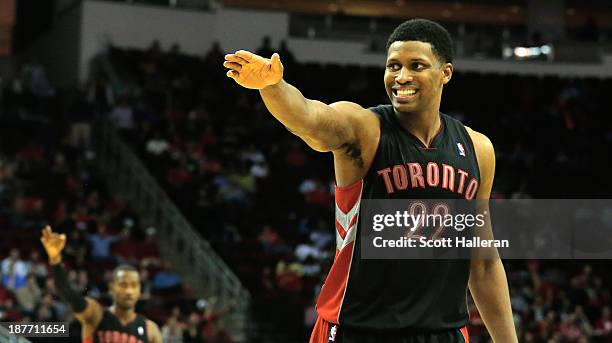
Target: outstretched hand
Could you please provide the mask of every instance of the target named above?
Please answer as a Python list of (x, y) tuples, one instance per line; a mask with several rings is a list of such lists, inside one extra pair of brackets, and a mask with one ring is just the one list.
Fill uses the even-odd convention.
[(54, 233), (48, 224), (42, 231), (41, 241), (46, 251), (49, 258), (49, 262), (53, 265), (61, 262), (61, 253), (65, 246), (66, 240), (66, 235), (62, 234)]
[(280, 60), (280, 56), (275, 52), (270, 59), (268, 59), (244, 50), (240, 50), (232, 54), (225, 55), (224, 67), (228, 68), (227, 76), (235, 80), (240, 85), (246, 88), (253, 89), (262, 89), (268, 86), (276, 84), (282, 80), (283, 76), (283, 66)]

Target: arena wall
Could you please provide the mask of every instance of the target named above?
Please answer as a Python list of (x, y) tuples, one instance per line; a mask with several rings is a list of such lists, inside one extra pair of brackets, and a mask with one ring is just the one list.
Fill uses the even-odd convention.
[[(279, 40), (286, 39), (297, 60), (303, 62), (352, 64), (382, 66), (385, 55), (367, 52), (366, 46), (367, 42), (353, 42), (317, 39), (290, 38), (288, 33), (289, 21), (289, 14), (281, 11), (262, 11), (231, 9), (220, 9), (215, 12), (207, 12), (122, 3), (89, 0), (82, 3), (81, 12), (78, 59), (78, 74), (81, 81), (86, 81), (88, 64), (92, 57), (103, 51), (109, 43), (122, 47), (147, 48), (155, 38), (159, 40), (163, 49), (168, 49), (173, 43), (178, 43), (184, 53), (196, 55), (203, 55), (209, 50), (213, 42), (218, 40), (225, 51), (240, 49), (254, 50), (260, 45), (262, 36), (271, 36), (273, 46), (278, 46)], [(610, 58), (603, 58), (604, 63), (573, 63), (517, 62), (497, 60), (456, 59), (455, 65), (457, 70), (493, 73), (501, 73), (572, 76), (612, 77), (612, 62)]]

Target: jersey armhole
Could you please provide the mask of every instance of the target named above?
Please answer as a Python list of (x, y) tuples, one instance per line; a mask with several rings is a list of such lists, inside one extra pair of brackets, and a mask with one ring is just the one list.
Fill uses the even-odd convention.
[(380, 149), (381, 141), (383, 137), (383, 126), (382, 119), (380, 114), (373, 110), (373, 108), (366, 109), (374, 113), (378, 120), (379, 128), (380, 133), (376, 148), (374, 152), (373, 158), (364, 175), (362, 178), (348, 185), (344, 186), (338, 186), (334, 175), (334, 185), (337, 191), (345, 191), (355, 187), (365, 181), (366, 177), (368, 176), (377, 157)]
[(468, 143), (469, 143), (474, 154), (474, 158), (476, 162), (478, 169), (479, 180), (481, 179), (482, 175), (481, 176), (480, 164), (478, 158), (478, 154), (476, 150), (475, 145), (469, 132), (465, 125), (462, 124), (463, 130), (467, 136)]

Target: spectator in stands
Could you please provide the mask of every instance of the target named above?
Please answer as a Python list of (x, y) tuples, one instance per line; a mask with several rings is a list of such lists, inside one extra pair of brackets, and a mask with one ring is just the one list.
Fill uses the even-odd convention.
[(256, 50), (256, 53), (261, 56), (263, 56), (267, 58), (271, 57), (274, 52), (271, 45), (271, 40), (269, 36), (264, 36), (262, 40), (261, 46)]
[(70, 143), (73, 147), (77, 148), (81, 147), (85, 149), (90, 149), (91, 145), (91, 122), (94, 115), (95, 115), (94, 108), (87, 98), (83, 91), (78, 91), (76, 94), (74, 99), (68, 110), (67, 115), (71, 123), (70, 126)]
[(283, 250), (281, 247), (283, 243), (281, 237), (276, 230), (269, 225), (264, 225), (261, 231), (257, 237), (257, 241), (262, 245), (263, 251), (267, 254), (272, 254), (277, 253)]
[(170, 316), (164, 325), (161, 329), (162, 338), (163, 342), (168, 343), (184, 343), (183, 336), (183, 325), (181, 324), (176, 316)]
[[(286, 40), (281, 40), (278, 52), (280, 56), (283, 61), (283, 63), (286, 63), (288, 69), (291, 66), (295, 65), (295, 59), (294, 55), (288, 47), (287, 44)], [(269, 55), (264, 55), (267, 56)]]
[(279, 288), (280, 289), (287, 293), (297, 293), (301, 291), (303, 285), (301, 277), (303, 274), (303, 270), (302, 266), (299, 262), (295, 261), (286, 261), (282, 260), (277, 263), (276, 270), (276, 282)]
[(100, 76), (94, 80), (96, 81), (91, 82), (87, 90), (87, 102), (94, 105), (94, 112), (95, 116), (99, 117), (106, 114), (115, 104), (115, 98), (113, 90), (111, 85), (106, 76)]
[(22, 310), (26, 316), (32, 317), (34, 314), (35, 308), (38, 303), (42, 298), (42, 292), (37, 282), (34, 274), (29, 274), (27, 280), (27, 285), (17, 290), (15, 294), (18, 302)]
[(225, 325), (223, 320), (218, 320), (214, 325), (212, 337), (208, 340), (212, 343), (233, 343), (233, 341), (225, 327)]
[(155, 39), (151, 44), (147, 50), (139, 67), (140, 67), (144, 74), (150, 77), (158, 73), (159, 71), (159, 64), (163, 56), (163, 54), (159, 40)]
[(151, 294), (152, 287), (151, 286), (150, 275), (149, 270), (145, 267), (144, 267), (139, 270), (141, 282), (141, 299), (143, 300), (147, 300), (151, 299), (152, 295)]
[(172, 271), (170, 263), (166, 261), (165, 265), (165, 269), (156, 273), (151, 282), (151, 291), (157, 291), (175, 289), (181, 286), (182, 281), (179, 275)]
[(594, 334), (603, 338), (606, 343), (612, 341), (612, 318), (611, 314), (610, 307), (607, 306), (601, 309), (601, 318), (596, 322)]
[(40, 254), (37, 250), (33, 250), (30, 254), (30, 259), (26, 262), (28, 266), (28, 269), (32, 275), (36, 278), (37, 281), (40, 285), (46, 279), (48, 275), (48, 271), (45, 263), (40, 260)]
[(52, 87), (50, 82), (47, 77), (46, 72), (42, 65), (35, 59), (31, 58), (29, 62), (25, 66), (23, 71), (24, 75), (24, 79), (26, 83), (27, 87), (31, 94), (38, 98), (46, 98), (54, 96), (56, 93), (55, 89)]
[(569, 342), (574, 342), (578, 340), (582, 335), (582, 331), (579, 325), (577, 318), (573, 315), (569, 315), (566, 319), (563, 320), (559, 326), (559, 331), (564, 339)]
[(122, 235), (109, 235), (107, 232), (107, 227), (106, 223), (99, 221), (97, 227), (97, 233), (90, 235), (87, 239), (90, 245), (90, 254), (91, 258), (97, 261), (104, 261), (117, 262), (117, 258), (111, 254), (111, 245), (116, 242), (120, 241), (121, 239), (126, 237), (127, 232), (124, 230)]
[(170, 147), (168, 142), (158, 130), (146, 143), (146, 147), (145, 148), (148, 153), (155, 157), (159, 157), (168, 151)]
[(28, 266), (20, 257), (20, 253), (18, 249), (12, 248), (10, 252), (9, 256), (2, 261), (2, 284), (7, 288), (13, 290), (17, 290), (25, 286), (26, 286), (28, 273), (29, 273)]
[(221, 49), (219, 41), (214, 41), (210, 50), (206, 53), (205, 58), (206, 63), (213, 65), (217, 65), (218, 63), (222, 62), (225, 54), (225, 52)]
[(5, 321), (9, 321), (7, 322), (13, 321), (13, 322), (21, 320), (23, 317), (22, 313), (17, 309), (12, 298), (8, 297), (3, 300), (5, 301), (0, 301), (0, 320)]
[(327, 248), (328, 245), (332, 243), (334, 239), (333, 235), (328, 231), (330, 230), (325, 230), (324, 226), (320, 221), (316, 226), (316, 228), (312, 231), (310, 235), (310, 239), (314, 244), (315, 247), (322, 251)]
[(16, 189), (16, 185), (14, 177), (14, 166), (10, 163), (0, 157), (0, 214), (8, 215), (8, 209), (12, 204), (12, 202), (15, 197)]
[(114, 108), (110, 114), (110, 119), (121, 132), (127, 137), (136, 129), (136, 125), (132, 108), (129, 102), (127, 97), (123, 96), (119, 100), (117, 104)]
[(182, 56), (180, 44), (174, 42), (171, 46), (169, 51), (162, 58), (162, 64), (164, 73), (165, 73), (171, 77), (178, 77), (180, 70), (180, 65), (182, 61)]
[(35, 311), (34, 321), (41, 322), (58, 321), (58, 316), (56, 310), (54, 306), (54, 300), (49, 293), (43, 295), (42, 299)]
[(202, 323), (200, 317), (198, 313), (194, 311), (190, 313), (185, 329), (183, 333), (183, 343), (199, 343), (203, 341)]
[(222, 321), (222, 317), (231, 312), (237, 307), (237, 303), (235, 301), (231, 301), (223, 306), (219, 306), (219, 300), (215, 295), (206, 301), (198, 301), (198, 309), (202, 312), (198, 315), (201, 325), (203, 334), (206, 341), (217, 342), (221, 343), (232, 342), (224, 328)]

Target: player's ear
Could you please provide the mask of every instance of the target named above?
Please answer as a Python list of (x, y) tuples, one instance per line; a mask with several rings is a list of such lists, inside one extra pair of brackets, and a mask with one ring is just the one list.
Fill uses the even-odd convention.
[(442, 84), (444, 85), (448, 83), (451, 80), (453, 72), (453, 65), (450, 63), (444, 63), (442, 67)]

